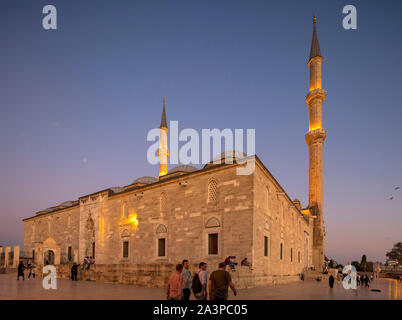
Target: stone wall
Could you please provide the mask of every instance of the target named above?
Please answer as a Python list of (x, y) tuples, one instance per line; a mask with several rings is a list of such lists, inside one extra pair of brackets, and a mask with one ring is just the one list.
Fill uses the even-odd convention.
[[(256, 271), (256, 277), (261, 277), (264, 279), (269, 276), (276, 277), (298, 276), (303, 269), (311, 265), (312, 247), (312, 223), (299, 212), (291, 201), (278, 184), (262, 166), (256, 165), (254, 176), (254, 185), (253, 189), (254, 203), (254, 216), (253, 223), (254, 227), (253, 244), (253, 265)], [(268, 237), (268, 255), (265, 257), (264, 237)], [(282, 245), (282, 259), (281, 256), (281, 243)]]
[[(239, 257), (251, 256), (252, 238), (252, 202), (251, 198), (252, 176), (236, 176), (236, 167), (232, 166), (203, 172), (179, 179), (164, 182), (155, 187), (144, 190), (140, 193), (135, 191), (114, 195), (108, 198), (107, 205), (101, 207), (101, 202), (97, 208), (94, 204), (90, 210), (95, 223), (97, 237), (96, 241), (97, 263), (104, 264), (111, 263), (116, 264), (127, 263), (132, 264), (159, 263), (176, 264), (185, 259), (198, 263), (202, 261), (216, 265), (230, 255), (235, 255)], [(218, 255), (208, 255), (208, 233), (218, 233)], [(208, 185), (211, 180), (217, 181), (217, 201), (208, 202)], [(128, 207), (129, 214), (136, 214), (139, 223), (137, 228), (130, 223), (130, 219), (125, 219), (122, 208), (123, 204)], [(166, 238), (166, 256), (158, 257), (157, 246), (159, 238)], [(128, 258), (123, 257), (123, 241), (129, 241), (129, 254)], [(88, 214), (81, 211), (81, 229), (85, 223)], [(161, 197), (165, 197), (166, 201), (165, 207), (161, 208)], [(216, 219), (214, 224), (207, 225), (210, 219)], [(185, 187), (179, 183), (186, 181)]]
[(41, 264), (43, 263), (43, 257), (45, 253), (42, 249), (46, 240), (53, 240), (50, 242), (55, 243), (50, 249), (56, 252), (57, 250), (59, 257), (59, 261), (67, 261), (68, 247), (72, 246), (72, 253), (74, 256), (74, 251), (78, 249), (79, 223), (80, 211), (79, 206), (57, 211), (56, 212), (44, 215), (39, 215), (24, 221), (24, 248), (23, 257), (32, 257), (34, 249), (35, 251), (35, 262)]

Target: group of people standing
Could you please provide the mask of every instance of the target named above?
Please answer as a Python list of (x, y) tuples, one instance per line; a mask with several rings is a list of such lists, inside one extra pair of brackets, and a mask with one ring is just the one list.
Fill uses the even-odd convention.
[(17, 280), (19, 280), (21, 276), (23, 281), (24, 280), (25, 280), (24, 270), (28, 269), (29, 271), (28, 278), (29, 280), (32, 275), (33, 279), (35, 279), (35, 271), (36, 267), (35, 264), (30, 262), (28, 259), (27, 266), (24, 265), (22, 261), (20, 261), (17, 270)]
[(365, 287), (369, 287), (369, 283), (374, 280), (372, 279), (375, 277), (371, 276), (371, 281), (367, 274), (363, 274), (361, 275), (357, 274), (356, 279), (358, 287), (359, 285), (363, 286), (364, 285)]
[(193, 291), (194, 297), (199, 300), (207, 300), (208, 296), (210, 300), (228, 300), (228, 288), (230, 287), (236, 297), (237, 292), (231, 278), (230, 273), (226, 271), (226, 262), (219, 263), (218, 270), (213, 271), (210, 275), (209, 280), (207, 274), (207, 265), (204, 261), (199, 264), (198, 272), (192, 276), (189, 270), (190, 262), (186, 259), (182, 261), (182, 264), (176, 264), (176, 270), (169, 278), (167, 286), (167, 300), (190, 300), (191, 291)]
[[(91, 265), (95, 264), (95, 259), (90, 256), (86, 256), (84, 259), (82, 267), (82, 270), (89, 270)], [(71, 268), (71, 280), (73, 281), (77, 281), (78, 269), (81, 264), (76, 264), (78, 263), (74, 262)]]

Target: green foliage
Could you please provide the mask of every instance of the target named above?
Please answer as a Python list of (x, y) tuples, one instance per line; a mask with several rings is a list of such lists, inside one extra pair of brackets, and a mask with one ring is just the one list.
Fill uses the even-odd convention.
[(394, 244), (393, 248), (388, 253), (387, 251), (386, 256), (390, 259), (398, 261), (401, 266), (402, 264), (402, 242), (397, 242), (399, 243)]
[(356, 268), (357, 271), (361, 271), (359, 270), (360, 266), (360, 265), (358, 261), (352, 261), (351, 264), (352, 265)]

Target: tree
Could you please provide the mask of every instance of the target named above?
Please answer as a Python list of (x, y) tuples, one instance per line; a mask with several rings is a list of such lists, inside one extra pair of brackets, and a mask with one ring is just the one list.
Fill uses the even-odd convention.
[(365, 254), (363, 254), (361, 260), (360, 266), (359, 267), (360, 271), (367, 271), (367, 258)]
[(351, 265), (355, 267), (357, 271), (360, 271), (359, 266), (360, 268), (359, 262), (357, 261), (353, 261), (352, 260)]
[(387, 252), (386, 255), (388, 258), (393, 260), (398, 261), (399, 264), (402, 265), (402, 242), (397, 242), (399, 243), (394, 244), (393, 249), (392, 247), (391, 251)]
[(335, 268), (338, 264), (335, 260), (331, 259), (329, 262), (328, 267), (331, 268)]

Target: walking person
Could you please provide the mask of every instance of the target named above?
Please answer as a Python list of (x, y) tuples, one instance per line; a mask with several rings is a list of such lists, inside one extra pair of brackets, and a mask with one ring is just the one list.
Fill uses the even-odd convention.
[(208, 281), (206, 268), (207, 270), (207, 265), (204, 261), (199, 264), (199, 269), (197, 273), (195, 274), (193, 278), (192, 285), (194, 295), (197, 300), (206, 300), (207, 298), (207, 283)]
[(32, 275), (33, 279), (35, 279), (35, 269), (36, 267), (33, 262), (31, 265), (30, 263), (28, 263), (28, 267), (30, 272), (29, 271), (28, 278), (29, 280)]
[(333, 288), (335, 279), (332, 274), (331, 274), (329, 278), (329, 284), (330, 288)]
[(182, 286), (183, 296), (182, 294), (183, 300), (189, 300), (190, 298), (192, 282), (191, 274), (189, 270), (189, 262), (186, 258), (182, 263), (183, 267), (182, 274), (182, 282), (183, 280)]
[(234, 295), (236, 296), (237, 292), (235, 287), (232, 281), (230, 274), (225, 270), (226, 264), (223, 262), (219, 264), (218, 269), (211, 273), (209, 280), (208, 287), (209, 294), (211, 300), (228, 300), (228, 286), (232, 289)]
[(73, 281), (77, 281), (77, 277), (79, 264), (77, 266), (77, 264), (75, 261), (71, 268), (71, 280)]
[(18, 271), (17, 279), (19, 282), (20, 275), (24, 281), (24, 270), (26, 269), (22, 262), (23, 261), (20, 261), (18, 267), (17, 271)]
[(182, 291), (182, 276), (181, 274), (183, 269), (183, 265), (181, 264), (177, 264), (176, 266), (176, 270), (170, 277), (168, 281), (167, 290), (167, 299), (170, 300), (181, 300), (183, 292)]
[(365, 287), (369, 287), (369, 283), (370, 281), (368, 276), (366, 274), (365, 277), (364, 281)]

